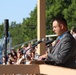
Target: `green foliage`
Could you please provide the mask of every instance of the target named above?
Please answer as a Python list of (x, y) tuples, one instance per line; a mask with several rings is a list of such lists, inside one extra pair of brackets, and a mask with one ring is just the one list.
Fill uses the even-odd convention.
[[(52, 24), (51, 26), (52, 23), (51, 22), (53, 17), (57, 15), (64, 15), (64, 16), (67, 21), (69, 30), (72, 26), (76, 26), (76, 0), (46, 0), (46, 34), (48, 35), (53, 33), (52, 28)], [(9, 31), (11, 35), (12, 39), (12, 44), (13, 46), (27, 41), (37, 38), (37, 6), (36, 6), (33, 11), (30, 12), (30, 17), (24, 18), (23, 17), (23, 22), (20, 24), (16, 24), (16, 22), (11, 22), (10, 26), (9, 27)], [(3, 25), (5, 24), (1, 24), (0, 27), (0, 38), (3, 36), (4, 32), (4, 26)]]
[(0, 37), (1, 39), (4, 33), (4, 28), (3, 24), (1, 25), (0, 26)]

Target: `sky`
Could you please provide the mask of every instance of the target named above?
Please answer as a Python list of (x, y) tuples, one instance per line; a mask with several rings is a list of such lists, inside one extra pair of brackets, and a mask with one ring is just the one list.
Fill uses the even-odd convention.
[(31, 11), (33, 11), (37, 3), (37, 0), (0, 0), (0, 24), (4, 23), (4, 22), (5, 19), (9, 19), (9, 23), (13, 22), (11, 21), (16, 21), (16, 23), (22, 23), (24, 17), (25, 18), (30, 17), (30, 15), (29, 15)]

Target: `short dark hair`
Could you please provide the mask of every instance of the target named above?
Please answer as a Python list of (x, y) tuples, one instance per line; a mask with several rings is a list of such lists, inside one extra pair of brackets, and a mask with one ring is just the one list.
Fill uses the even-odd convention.
[(55, 22), (55, 20), (59, 23), (63, 23), (63, 25), (67, 26), (67, 22), (65, 18), (61, 16), (57, 16), (53, 18), (52, 22), (52, 24), (54, 20)]

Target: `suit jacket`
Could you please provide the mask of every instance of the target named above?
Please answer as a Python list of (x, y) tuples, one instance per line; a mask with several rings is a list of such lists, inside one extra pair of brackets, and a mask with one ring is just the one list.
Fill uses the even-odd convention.
[[(76, 62), (75, 64), (76, 54), (76, 44), (75, 40), (72, 35), (71, 35), (69, 31), (65, 33), (57, 44), (54, 45), (56, 46), (54, 46), (52, 51), (50, 52), (52, 53), (48, 53), (48, 58), (47, 59), (51, 61), (52, 61), (56, 62), (53, 64), (57, 65), (71, 68), (76, 68)], [(57, 39), (56, 41), (58, 41)]]

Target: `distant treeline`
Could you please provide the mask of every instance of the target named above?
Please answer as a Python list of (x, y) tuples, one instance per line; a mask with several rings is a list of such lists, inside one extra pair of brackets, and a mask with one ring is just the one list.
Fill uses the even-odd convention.
[[(66, 19), (68, 24), (68, 28), (71, 29), (72, 26), (76, 26), (76, 0), (46, 0), (46, 35), (54, 33), (52, 31), (51, 21), (53, 17), (59, 14), (60, 15), (64, 15), (65, 19)], [(15, 22), (11, 22), (11, 24), (9, 26), (9, 31), (11, 35), (12, 39), (12, 45), (14, 46), (21, 43), (31, 40), (37, 38), (37, 6), (36, 6), (33, 11), (30, 12), (30, 17), (24, 18), (23, 17), (23, 22), (18, 24)], [(3, 22), (0, 26), (0, 37), (1, 39), (4, 34), (4, 25)]]

